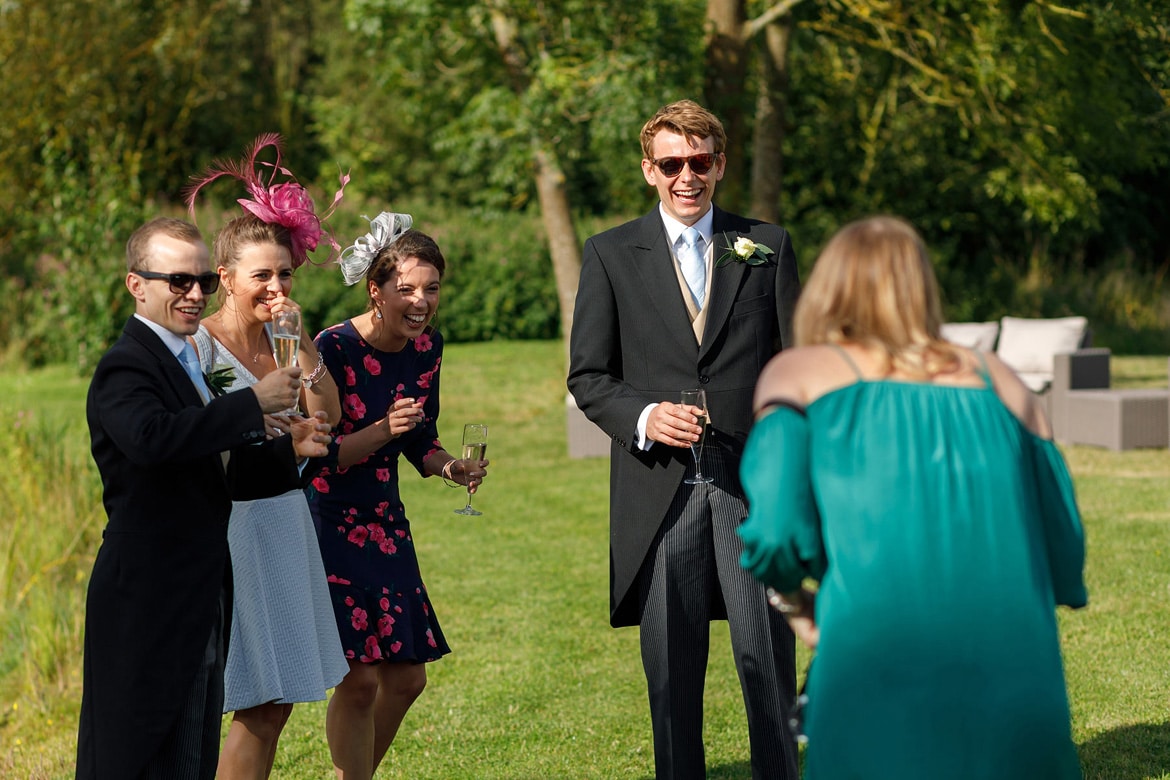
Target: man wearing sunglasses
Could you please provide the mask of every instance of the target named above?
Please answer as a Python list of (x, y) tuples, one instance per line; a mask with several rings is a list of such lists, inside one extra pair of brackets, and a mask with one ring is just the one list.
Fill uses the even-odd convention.
[[(611, 625), (640, 625), (642, 661), (648, 684), (657, 780), (700, 780), (706, 776), (702, 731), (703, 695), (711, 620), (727, 619), (747, 712), (753, 779), (778, 780), (797, 777), (796, 745), (787, 725), (787, 708), (795, 699), (794, 638), (779, 615), (768, 607), (765, 591), (737, 563), (742, 547), (735, 530), (747, 513), (737, 467), (752, 420), (752, 394), (760, 370), (777, 351), (792, 344), (791, 317), (799, 291), (795, 254), (785, 229), (732, 214), (713, 206), (714, 192), (726, 169), (725, 134), (719, 119), (692, 101), (684, 100), (664, 107), (642, 127), (642, 173), (659, 198), (658, 207), (643, 217), (590, 238), (585, 245), (571, 339), (568, 387), (583, 412), (612, 438), (610, 490)], [(697, 407), (680, 405), (680, 390), (705, 388), (710, 420), (701, 465), (711, 484), (684, 484), (694, 467), (689, 445), (699, 440)], [(736, 251), (736, 239), (746, 239), (761, 248), (746, 257)]]
[(156, 219), (138, 229), (128, 243), (126, 285), (136, 305), (121, 337), (98, 363), (86, 404), (92, 453), (101, 475), (107, 522), (87, 593), (82, 704), (78, 740), (77, 779), (166, 778), (201, 780), (215, 776), (223, 698), (224, 621), (230, 617), (230, 572), (226, 530), (232, 502), (277, 494), (301, 486), (297, 460), (327, 454), (329, 424), (313, 419), (293, 422), (291, 434), (266, 442), (263, 414), (282, 411), (297, 401), (300, 368), (270, 373), (250, 389), (212, 399), (197, 369), (186, 370), (181, 360), (219, 278), (210, 270), (208, 250), (196, 226), (176, 219)]

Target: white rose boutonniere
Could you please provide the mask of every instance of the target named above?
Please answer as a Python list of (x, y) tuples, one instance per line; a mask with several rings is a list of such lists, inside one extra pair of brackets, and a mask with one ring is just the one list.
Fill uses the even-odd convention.
[(213, 370), (204, 375), (205, 380), (214, 397), (222, 396), (235, 380), (234, 370), (231, 366), (223, 364), (216, 364)]
[[(721, 256), (716, 263), (716, 268), (732, 261), (741, 262), (751, 266), (757, 266), (771, 262), (768, 257), (775, 252), (770, 248), (755, 242), (744, 236), (737, 236), (730, 250)], [(725, 240), (728, 237), (724, 233)]]

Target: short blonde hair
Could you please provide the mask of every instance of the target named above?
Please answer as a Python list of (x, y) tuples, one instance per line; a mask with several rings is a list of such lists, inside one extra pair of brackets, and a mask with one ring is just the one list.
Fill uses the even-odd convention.
[(922, 238), (908, 222), (893, 216), (876, 216), (849, 223), (832, 237), (818, 258), (793, 315), (797, 345), (851, 342), (880, 349), (888, 358), (885, 370), (900, 370), (914, 376), (925, 377), (957, 368), (961, 361), (958, 350), (940, 338), (941, 302), (937, 282)]
[(128, 272), (149, 270), (151, 265), (151, 242), (156, 235), (163, 235), (192, 244), (204, 244), (202, 234), (194, 224), (183, 220), (167, 217), (157, 217), (140, 226), (131, 236), (126, 245), (126, 263)]
[(684, 99), (663, 107), (643, 126), (640, 137), (644, 159), (653, 159), (653, 142), (656, 135), (664, 129), (680, 134), (689, 139), (700, 141), (712, 136), (714, 143), (714, 153), (723, 154), (726, 148), (726, 134), (722, 124), (716, 116), (693, 101)]

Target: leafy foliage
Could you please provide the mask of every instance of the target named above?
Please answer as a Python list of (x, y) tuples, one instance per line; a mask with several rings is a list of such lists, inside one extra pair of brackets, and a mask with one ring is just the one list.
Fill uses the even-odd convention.
[[(174, 213), (178, 189), (214, 157), (234, 156), (262, 130), (286, 134), (286, 157), (306, 184), (336, 180), (338, 163), (354, 175), (346, 199), (380, 209), (421, 202), (420, 215), (451, 210), (443, 225), (471, 220), (484, 227), (473, 251), (461, 249), (466, 232), (455, 228), (448, 243), (456, 257), (443, 306), (453, 334), (545, 333), (546, 278), (535, 262), (564, 247), (542, 234), (576, 220), (646, 212), (655, 199), (639, 173), (638, 130), (649, 113), (670, 100), (701, 94), (709, 42), (705, 11), (736, 0), (567, 0), (523, 1), (314, 0), (300, 8), (265, 0), (66, 0), (51, 3), (0, 2), (0, 102), (10, 110), (0, 129), (0, 202), (17, 206), (0, 211), (0, 360), (35, 364), (67, 360), (85, 370), (129, 311), (120, 286), (122, 244), (135, 224), (155, 212)], [(1064, 296), (1059, 280), (1123, 267), (1158, 281), (1170, 261), (1170, 67), (1170, 15), (1159, 0), (965, 3), (954, 0), (826, 0), (790, 3), (795, 22), (790, 61), (789, 128), (784, 138), (784, 214), (806, 269), (827, 236), (848, 218), (879, 211), (901, 213), (917, 224), (935, 251), (955, 318), (1050, 314), (1085, 301)], [(527, 226), (538, 200), (536, 162), (542, 158), (562, 171), (573, 220)], [(315, 272), (305, 274), (304, 295), (327, 321), (362, 309), (363, 296), (338, 291)], [(1168, 329), (1170, 315), (1140, 287), (1110, 298), (1118, 309), (1100, 314), (1122, 331), (1138, 312)], [(492, 322), (463, 327), (463, 296), (471, 267), (480, 305)], [(725, 87), (750, 126), (756, 74)], [(749, 149), (731, 149), (725, 197), (749, 168)], [(227, 190), (215, 191), (201, 209), (232, 203)], [(776, 4), (752, 0), (738, 10), (761, 14)]]
[[(825, 118), (797, 124), (786, 170), (800, 215), (830, 229), (844, 217), (875, 211), (894, 211), (913, 219), (934, 245), (947, 247), (945, 262), (972, 270), (1000, 260), (1024, 269), (1031, 263), (1082, 259), (1085, 243), (1105, 234), (1116, 240), (1111, 250), (1141, 242), (1144, 256), (1166, 258), (1170, 243), (1151, 241), (1145, 230), (1119, 232), (1103, 218), (1113, 214), (1119, 196), (1133, 209), (1134, 195), (1119, 184), (1132, 171), (1164, 170), (1170, 145), (1166, 87), (1170, 73), (1163, 60), (1150, 63), (1150, 43), (1136, 46), (1142, 34), (1166, 44), (1168, 20), (1144, 6), (1144, 16), (1125, 17), (1092, 3), (1073, 10), (1036, 2), (1020, 9), (1012, 3), (929, 3), (895, 0), (878, 4), (838, 0), (804, 9), (794, 60), (794, 115)], [(1150, 204), (1122, 224), (1155, 224), (1164, 207)]]
[[(530, 145), (535, 137), (550, 143), (573, 174), (567, 183), (574, 202), (592, 210), (645, 204), (637, 134), (643, 120), (660, 104), (689, 93), (698, 84), (701, 40), (702, 19), (700, 3), (559, 0), (538, 4), (515, 0), (488, 5), (476, 2), (406, 3), (395, 0), (350, 0), (346, 6), (347, 29), (343, 34), (357, 60), (338, 56), (320, 71), (323, 88), (317, 103), (321, 115), (331, 117), (331, 127), (323, 130), (322, 138), (339, 159), (355, 159), (355, 182), (369, 180), (368, 194), (409, 191), (437, 200), (484, 209), (523, 209), (535, 198)], [(501, 54), (500, 31), (508, 30), (515, 47)]]
[[(506, 339), (550, 339), (558, 336), (558, 308), (547, 246), (537, 217), (524, 212), (479, 216), (434, 209), (404, 202), (398, 207), (415, 216), (415, 227), (434, 237), (448, 262), (435, 323), (449, 343)], [(308, 265), (296, 271), (293, 296), (303, 310), (306, 326), (312, 333), (368, 310), (368, 296), (363, 282), (345, 288), (335, 267)], [(347, 242), (351, 236), (348, 228), (337, 236)]]

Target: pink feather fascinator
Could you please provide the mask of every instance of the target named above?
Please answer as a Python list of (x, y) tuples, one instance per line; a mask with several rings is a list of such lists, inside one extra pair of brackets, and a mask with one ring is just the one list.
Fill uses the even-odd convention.
[[(289, 230), (292, 238), (292, 266), (297, 268), (308, 260), (308, 253), (315, 250), (323, 239), (331, 246), (330, 260), (341, 248), (325, 222), (335, 210), (350, 179), (348, 174), (340, 174), (340, 186), (327, 210), (318, 216), (312, 198), (292, 173), (281, 165), (281, 137), (273, 132), (259, 136), (245, 151), (243, 159), (238, 162), (215, 160), (202, 177), (193, 177), (193, 183), (184, 190), (185, 202), (193, 218), (196, 196), (203, 187), (223, 176), (230, 176), (242, 182), (251, 197), (237, 199), (244, 211), (267, 223), (277, 223)], [(262, 150), (272, 146), (276, 157), (274, 162), (257, 160)]]

